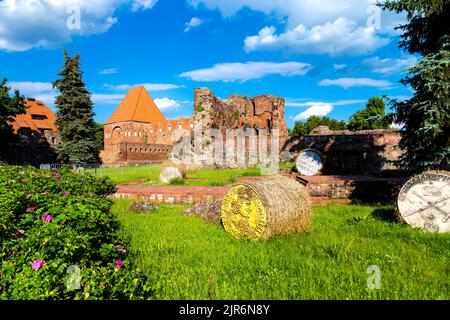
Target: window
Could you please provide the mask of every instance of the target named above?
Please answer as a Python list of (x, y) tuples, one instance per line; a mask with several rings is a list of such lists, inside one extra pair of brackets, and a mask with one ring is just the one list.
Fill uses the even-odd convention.
[(136, 138), (137, 136), (137, 132), (135, 130), (134, 135)]
[(44, 115), (32, 114), (31, 116), (33, 120), (45, 120), (48, 118)]

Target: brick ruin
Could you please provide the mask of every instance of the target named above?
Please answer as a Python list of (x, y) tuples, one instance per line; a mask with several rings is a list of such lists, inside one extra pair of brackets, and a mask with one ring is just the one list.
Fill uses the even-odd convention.
[(104, 149), (100, 154), (103, 163), (107, 165), (114, 165), (136, 163), (158, 162), (168, 159), (175, 143), (179, 142), (182, 137), (191, 134), (195, 124), (200, 124), (204, 130), (211, 129), (244, 129), (251, 128), (257, 131), (265, 128), (269, 133), (274, 129), (279, 129), (280, 136), (287, 137), (288, 132), (284, 117), (284, 99), (267, 95), (263, 95), (251, 98), (235, 95), (223, 100), (217, 98), (209, 88), (195, 88), (194, 105), (194, 115), (189, 118), (183, 118), (167, 121), (143, 86), (130, 90), (124, 99), (112, 115), (104, 124), (105, 142)]
[(313, 149), (318, 151), (323, 155), (324, 166), (322, 173), (326, 175), (345, 174), (375, 174), (392, 172), (398, 169), (396, 162), (403, 152), (399, 147), (399, 143), (401, 138), (400, 131), (396, 129), (367, 130), (354, 132), (346, 130), (342, 131), (331, 131), (327, 126), (321, 126), (309, 132), (311, 133), (303, 137), (292, 137), (286, 145), (284, 149), (290, 152), (294, 157), (300, 150), (307, 149)]
[(266, 95), (261, 95), (251, 98), (249, 98), (235, 94), (224, 100), (218, 99), (210, 89), (206, 88), (195, 88), (194, 105), (195, 119), (201, 122), (204, 128), (223, 129), (246, 129), (251, 128), (256, 130), (267, 129), (269, 134), (272, 129), (279, 129), (280, 136), (284, 137), (288, 137), (288, 130), (284, 118), (285, 102), (283, 98)]

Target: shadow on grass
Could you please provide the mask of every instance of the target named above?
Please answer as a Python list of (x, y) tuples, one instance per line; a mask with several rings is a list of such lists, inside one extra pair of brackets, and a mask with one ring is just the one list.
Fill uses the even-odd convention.
[(388, 222), (399, 222), (399, 220), (395, 209), (391, 208), (376, 208), (371, 214), (375, 219)]

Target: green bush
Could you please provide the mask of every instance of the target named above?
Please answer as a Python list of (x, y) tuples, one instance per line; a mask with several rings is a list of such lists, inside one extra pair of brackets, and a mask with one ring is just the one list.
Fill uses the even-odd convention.
[(174, 178), (170, 180), (169, 183), (171, 185), (183, 185), (185, 184), (185, 180), (182, 178)]
[[(137, 299), (149, 297), (150, 293), (145, 278), (128, 255), (125, 238), (121, 233), (115, 215), (110, 212), (112, 202), (106, 197), (115, 192), (115, 188), (107, 177), (97, 178), (87, 173), (74, 173), (68, 170), (58, 171), (44, 171), (29, 167), (9, 167), (0, 167), (0, 258), (1, 262), (0, 275), (0, 299)], [(75, 281), (75, 286), (68, 286), (69, 281)]]

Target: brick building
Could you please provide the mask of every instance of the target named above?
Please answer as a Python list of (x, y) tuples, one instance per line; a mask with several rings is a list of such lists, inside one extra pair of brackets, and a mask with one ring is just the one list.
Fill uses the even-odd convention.
[(263, 95), (252, 98), (234, 95), (224, 100), (217, 98), (210, 89), (206, 88), (195, 89), (194, 102), (194, 113), (193, 117), (169, 120), (165, 118), (143, 86), (132, 88), (111, 116), (105, 123), (105, 139), (104, 150), (99, 154), (104, 164), (137, 163), (162, 161), (168, 158), (175, 142), (179, 141), (182, 136), (190, 133), (194, 127), (194, 122), (201, 124), (203, 129), (216, 128), (244, 129), (251, 128), (258, 130), (267, 129), (269, 133), (273, 129), (280, 129), (280, 137), (288, 137), (288, 132), (284, 117), (284, 99), (267, 95)]
[(28, 164), (37, 166), (43, 163), (52, 163), (56, 161), (56, 149), (60, 142), (58, 133), (58, 129), (55, 123), (56, 117), (54, 113), (41, 101), (29, 98), (24, 101), (27, 107), (26, 113), (15, 117), (13, 122), (11, 123), (15, 136), (14, 140), (8, 146), (5, 157), (9, 163), (16, 164)]
[(193, 118), (182, 118), (175, 120), (167, 120), (158, 108), (144, 87), (140, 86), (131, 89), (111, 116), (104, 124), (104, 149), (100, 154), (103, 163), (108, 164), (133, 163), (160, 161), (167, 159), (172, 149), (173, 144), (179, 135), (190, 131), (193, 126)]

